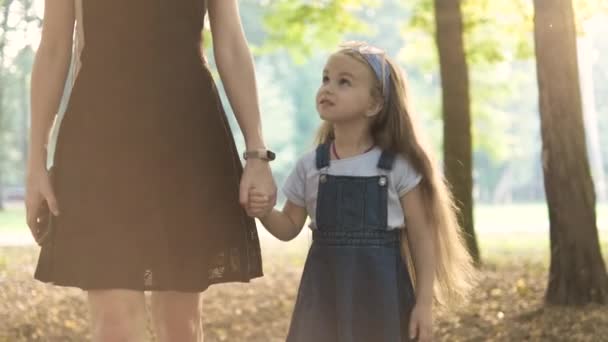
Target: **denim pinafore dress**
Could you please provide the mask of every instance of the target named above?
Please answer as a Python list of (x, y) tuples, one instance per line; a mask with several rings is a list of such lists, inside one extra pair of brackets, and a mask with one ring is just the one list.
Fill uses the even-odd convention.
[(389, 180), (388, 174), (392, 169), (396, 156), (384, 150), (378, 162), (379, 175), (367, 177), (328, 175), (327, 170), (330, 163), (329, 144), (321, 144), (316, 151), (316, 167), (320, 170), (316, 215), (316, 228), (313, 232), (313, 242), (307, 257), (287, 338), (287, 342), (387, 342), (408, 341), (408, 329), (409, 317), (415, 301), (411, 279), (405, 262), (400, 253), (400, 229), (389, 230), (387, 223), (388, 211), (387, 207)]

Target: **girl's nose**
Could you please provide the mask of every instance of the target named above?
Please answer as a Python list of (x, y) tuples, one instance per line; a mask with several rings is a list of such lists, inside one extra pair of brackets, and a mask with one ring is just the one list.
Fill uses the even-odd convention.
[(330, 82), (328, 82), (326, 83), (321, 85), (320, 92), (322, 94), (331, 94), (333, 91), (332, 86)]

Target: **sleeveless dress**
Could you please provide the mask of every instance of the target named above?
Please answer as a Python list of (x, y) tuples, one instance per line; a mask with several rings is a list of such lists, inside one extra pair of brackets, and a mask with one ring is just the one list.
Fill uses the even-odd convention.
[(71, 93), (63, 116), (59, 123), (51, 176), (61, 215), (50, 219), (50, 235), (42, 246), (34, 277), (40, 281), (86, 289), (118, 288), (144, 290), (202, 291), (214, 283), (249, 280), (262, 275), (260, 248), (254, 220), (248, 217), (239, 204), (239, 184), (242, 168), (230, 129), (215, 86), (201, 50), (202, 31), (206, 9), (206, 0), (76, 0), (76, 41)]

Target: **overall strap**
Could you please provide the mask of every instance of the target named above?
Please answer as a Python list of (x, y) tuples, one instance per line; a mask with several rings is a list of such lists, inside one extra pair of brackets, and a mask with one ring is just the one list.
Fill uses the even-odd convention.
[(394, 153), (384, 150), (383, 150), (378, 162), (377, 167), (383, 170), (390, 171), (393, 169), (394, 162), (396, 157)]
[(320, 170), (324, 168), (329, 167), (330, 161), (330, 143), (325, 143), (317, 146), (316, 151), (316, 167), (319, 171)]

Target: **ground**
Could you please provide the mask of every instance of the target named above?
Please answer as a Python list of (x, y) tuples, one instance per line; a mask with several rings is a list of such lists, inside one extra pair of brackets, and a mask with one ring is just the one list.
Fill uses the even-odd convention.
[[(500, 209), (480, 207), (476, 214), (477, 232), (484, 264), (480, 271), (480, 282), (474, 290), (469, 304), (454, 312), (435, 312), (434, 341), (608, 341), (608, 306), (594, 305), (576, 308), (544, 307), (543, 300), (547, 279), (548, 249), (548, 234), (543, 216), (547, 214), (543, 205), (504, 206)], [(31, 279), (39, 248), (30, 244), (31, 239), (22, 225), (23, 213), (21, 208), (0, 214), (0, 342), (49, 341), (89, 341), (87, 308), (82, 291), (45, 285)], [(203, 296), (205, 342), (231, 341), (266, 342), (284, 341), (286, 335), (306, 252), (310, 242), (310, 235), (305, 231), (295, 241), (288, 243), (279, 242), (260, 229), (265, 276), (248, 284), (226, 284), (212, 286)], [(608, 256), (608, 205), (598, 206), (598, 223), (603, 254)]]
[[(491, 262), (482, 268), (480, 284), (474, 289), (470, 304), (454, 313), (436, 313), (435, 336), (438, 341), (608, 341), (608, 306), (589, 306), (577, 308), (543, 307), (542, 300), (547, 277), (545, 263), (541, 258), (533, 258)], [(303, 237), (290, 246), (263, 238), (265, 276), (246, 284), (227, 284), (214, 286), (205, 292), (203, 301), (205, 342), (228, 341), (277, 342), (285, 339), (309, 237)], [(37, 246), (0, 247), (0, 342), (41, 341), (88, 341), (87, 310), (82, 293), (78, 290), (56, 288), (36, 282), (31, 277), (37, 254)]]

